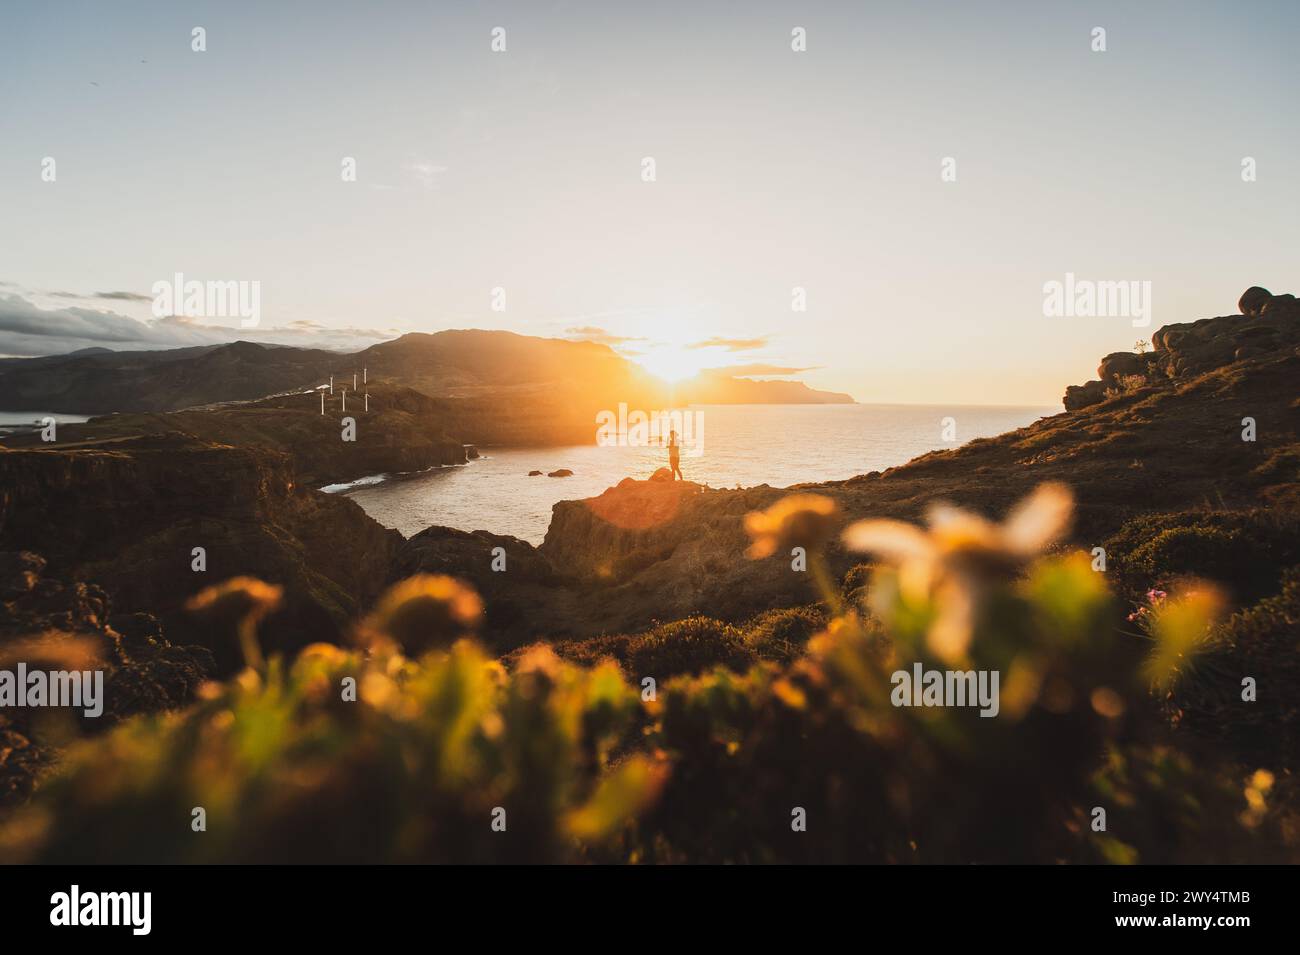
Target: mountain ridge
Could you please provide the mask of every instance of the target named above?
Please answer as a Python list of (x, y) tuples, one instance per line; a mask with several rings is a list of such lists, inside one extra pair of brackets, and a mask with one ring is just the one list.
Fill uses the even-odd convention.
[[(553, 413), (568, 417), (582, 413), (582, 428), (594, 434), (594, 412), (624, 402), (658, 408), (671, 397), (671, 388), (602, 343), (523, 335), (505, 330), (448, 329), (432, 333), (414, 332), (350, 353), (237, 340), (226, 344), (151, 351), (96, 352), (0, 360), (0, 406), (13, 412), (27, 410), (90, 415), (123, 412), (164, 412), (229, 401), (252, 400), (316, 386), (333, 375), (342, 385), (355, 373), (421, 391), (435, 398), (461, 399), (520, 398), (553, 405)], [(786, 401), (839, 401), (845, 397), (783, 381), (765, 383), (726, 377), (712, 385), (711, 403), (775, 403), (774, 394)], [(521, 396), (521, 386), (529, 386), (536, 392)], [(727, 396), (727, 386), (743, 397)]]

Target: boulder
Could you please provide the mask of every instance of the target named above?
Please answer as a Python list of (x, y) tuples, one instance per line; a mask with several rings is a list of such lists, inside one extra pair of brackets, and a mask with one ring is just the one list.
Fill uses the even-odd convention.
[(1188, 333), (1184, 325), (1175, 324), (1161, 327), (1150, 337), (1154, 352), (1168, 351), (1177, 348), (1180, 342), (1186, 340)]
[(1251, 324), (1241, 329), (1235, 333), (1234, 340), (1239, 342), (1276, 337), (1280, 332), (1280, 328), (1267, 324)]
[(548, 477), (565, 477), (572, 476), (574, 472), (572, 470), (565, 468), (561, 468), (547, 474)]
[(1068, 411), (1078, 410), (1099, 403), (1105, 399), (1105, 387), (1102, 381), (1094, 380), (1081, 385), (1075, 385), (1067, 386), (1063, 401), (1064, 408)]
[(651, 481), (670, 481), (674, 480), (674, 475), (671, 469), (667, 467), (660, 467), (653, 472), (649, 479)]
[(1257, 315), (1262, 305), (1272, 297), (1268, 290), (1257, 286), (1253, 286), (1244, 291), (1239, 300), (1238, 305), (1240, 313), (1244, 315)]
[(1297, 301), (1294, 295), (1287, 293), (1271, 297), (1260, 306), (1259, 315), (1272, 317), (1277, 314), (1294, 312), (1297, 308)]
[(1102, 359), (1098, 369), (1098, 377), (1104, 382), (1109, 384), (1132, 375), (1145, 375), (1148, 362), (1143, 356), (1132, 352), (1116, 352), (1108, 355)]
[(531, 470), (528, 472), (528, 476), (540, 476), (544, 473), (540, 470)]

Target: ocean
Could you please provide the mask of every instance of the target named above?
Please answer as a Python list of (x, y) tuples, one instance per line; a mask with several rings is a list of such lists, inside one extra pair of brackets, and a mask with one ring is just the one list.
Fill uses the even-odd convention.
[[(683, 418), (681, 470), (685, 479), (715, 487), (775, 486), (843, 479), (899, 465), (930, 451), (955, 447), (977, 438), (995, 436), (1060, 412), (1060, 408), (1005, 406), (855, 405), (716, 405), (691, 407)], [(592, 445), (538, 449), (479, 448), (482, 457), (467, 464), (408, 474), (375, 476), (325, 489), (351, 497), (375, 520), (409, 537), (432, 524), (512, 536), (537, 544), (544, 538), (555, 502), (595, 496), (627, 477), (644, 478), (669, 461), (667, 449), (656, 444), (635, 447), (624, 442), (611, 446)], [(571, 469), (573, 476), (551, 478), (546, 473), (558, 469)], [(951, 417), (955, 440), (945, 440), (946, 419)], [(527, 476), (532, 469), (544, 472), (541, 476)]]

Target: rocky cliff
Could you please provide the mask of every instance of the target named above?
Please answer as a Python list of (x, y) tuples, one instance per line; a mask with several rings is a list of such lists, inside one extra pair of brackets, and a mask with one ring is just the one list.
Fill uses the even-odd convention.
[[(56, 575), (103, 585), (124, 612), (153, 612), (182, 642), (209, 645), (223, 672), (235, 667), (239, 656), (226, 635), (184, 612), (184, 601), (204, 587), (236, 575), (253, 575), (285, 588), (284, 608), (265, 622), (264, 635), (269, 649), (292, 649), (316, 640), (341, 640), (346, 625), (381, 589), (401, 536), (376, 524), (351, 500), (322, 494), (300, 484), (289, 456), (265, 448), (224, 446), (175, 433), (93, 441), (59, 449), (0, 450), (0, 549), (41, 552)], [(195, 548), (202, 548), (205, 569), (195, 571)]]

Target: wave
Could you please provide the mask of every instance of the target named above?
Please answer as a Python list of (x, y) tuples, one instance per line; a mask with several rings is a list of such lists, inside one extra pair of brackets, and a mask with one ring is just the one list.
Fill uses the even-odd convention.
[(389, 479), (389, 474), (378, 474), (363, 477), (349, 482), (332, 484), (321, 487), (320, 490), (325, 493), (340, 493), (358, 487), (379, 484)]

